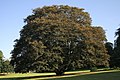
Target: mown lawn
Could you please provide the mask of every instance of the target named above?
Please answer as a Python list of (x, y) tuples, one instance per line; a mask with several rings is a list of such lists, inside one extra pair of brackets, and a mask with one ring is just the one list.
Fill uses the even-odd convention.
[(110, 72), (100, 73), (92, 74), (82, 75), (71, 77), (64, 78), (50, 79), (51, 80), (120, 80), (120, 71), (116, 71), (118, 72)]
[(13, 74), (0, 74), (0, 80), (37, 80), (35, 79), (40, 80), (42, 79), (43, 80), (43, 79), (50, 80), (120, 80), (120, 70), (118, 71), (111, 71), (105, 72), (107, 71), (103, 72), (90, 72), (87, 70), (85, 71), (80, 71), (66, 72), (64, 76), (56, 76), (55, 73), (31, 73), (17, 74), (11, 73)]
[(14, 74), (16, 73), (13, 73), (9, 74), (0, 74), (0, 80), (19, 80), (28, 79), (29, 80), (29, 79), (33, 80), (37, 78), (49, 77), (55, 75), (55, 73), (22, 73), (24, 74), (20, 73), (18, 73)]

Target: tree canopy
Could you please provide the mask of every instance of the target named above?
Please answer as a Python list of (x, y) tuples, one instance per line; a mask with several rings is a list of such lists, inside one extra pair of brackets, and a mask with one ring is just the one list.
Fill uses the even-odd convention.
[(12, 52), (11, 53), (12, 55), (11, 60), (11, 64), (14, 65), (15, 71), (16, 72), (25, 72), (32, 71), (39, 72), (50, 71), (54, 71), (57, 75), (61, 75), (67, 70), (71, 67), (71, 68), (91, 67), (101, 65), (108, 66), (108, 61), (109, 57), (107, 54), (104, 43), (106, 40), (105, 33), (102, 27), (95, 27), (91, 26), (91, 19), (89, 13), (84, 11), (84, 9), (82, 8), (73, 7), (60, 5), (61, 6), (54, 5), (52, 6), (46, 6), (42, 8), (38, 8), (33, 10), (33, 14), (28, 16), (25, 20), (26, 24), (20, 32), (20, 39), (16, 39), (15, 41), (16, 43)]
[(0, 49), (0, 60), (3, 59), (3, 53)]

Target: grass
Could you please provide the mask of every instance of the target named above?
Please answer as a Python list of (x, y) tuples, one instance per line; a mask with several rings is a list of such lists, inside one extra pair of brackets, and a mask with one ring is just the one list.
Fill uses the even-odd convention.
[(11, 73), (13, 74), (0, 74), (0, 80), (37, 80), (35, 79), (42, 80), (40, 79), (44, 80), (42, 79), (51, 80), (120, 80), (120, 75), (119, 77), (120, 73), (120, 70), (105, 71), (95, 72), (90, 72), (89, 70), (86, 70), (82, 71), (76, 71), (66, 72), (64, 76), (56, 76), (55, 73), (31, 73), (17, 74)]
[(55, 78), (57, 79), (53, 78), (55, 79), (49, 79), (52, 80), (120, 80), (120, 71), (112, 71), (114, 72), (109, 72), (97, 73), (93, 74), (95, 73), (91, 74), (81, 75), (71, 77), (61, 78)]
[(13, 80), (20, 79), (18, 80), (23, 79), (33, 79), (45, 77), (49, 77), (55, 75), (55, 73), (22, 73), (24, 74), (20, 73), (18, 73), (14, 74), (16, 73), (13, 73), (9, 74), (0, 74), (0, 80)]

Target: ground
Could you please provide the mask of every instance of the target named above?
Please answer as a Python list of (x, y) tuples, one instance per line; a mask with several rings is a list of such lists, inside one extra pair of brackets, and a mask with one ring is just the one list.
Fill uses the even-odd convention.
[(66, 72), (64, 76), (56, 76), (55, 73), (28, 73), (20, 74), (22, 73), (18, 74), (13, 73), (9, 74), (0, 74), (0, 80), (12, 80), (10, 79), (14, 80), (18, 79), (21, 80), (19, 79), (30, 80), (34, 80), (38, 79), (40, 80), (40, 79), (44, 80), (42, 79), (51, 80), (120, 80), (120, 75), (119, 77), (120, 73), (120, 70), (113, 70), (105, 71), (91, 72), (89, 70), (85, 70), (83, 71), (76, 71)]

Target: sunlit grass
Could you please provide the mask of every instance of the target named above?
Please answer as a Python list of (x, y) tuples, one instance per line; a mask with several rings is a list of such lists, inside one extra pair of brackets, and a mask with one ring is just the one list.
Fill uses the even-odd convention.
[(22, 73), (24, 74), (20, 73), (11, 73), (9, 74), (5, 74), (5, 76), (0, 76), (0, 80), (2, 78), (12, 78), (23, 77), (27, 77), (32, 76), (30, 77), (35, 76), (42, 76), (46, 75), (44, 76), (51, 75), (55, 75), (55, 73)]

